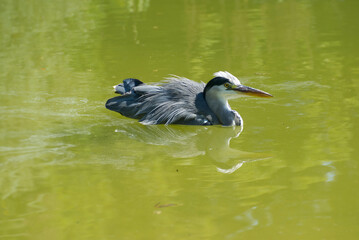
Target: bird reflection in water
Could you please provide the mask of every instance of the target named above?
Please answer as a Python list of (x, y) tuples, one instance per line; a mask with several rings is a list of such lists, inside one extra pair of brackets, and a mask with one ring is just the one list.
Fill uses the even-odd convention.
[(117, 127), (116, 132), (123, 134), (131, 139), (152, 145), (167, 146), (165, 155), (167, 154), (175, 158), (190, 158), (202, 156), (213, 162), (219, 172), (227, 174), (233, 173), (246, 163), (267, 159), (271, 157), (270, 155), (263, 153), (253, 153), (231, 148), (230, 143), (231, 140), (239, 137), (243, 129), (242, 127), (228, 127), (212, 126), (199, 128), (194, 126), (183, 126), (173, 125), (169, 126), (165, 125), (141, 125), (134, 122)]

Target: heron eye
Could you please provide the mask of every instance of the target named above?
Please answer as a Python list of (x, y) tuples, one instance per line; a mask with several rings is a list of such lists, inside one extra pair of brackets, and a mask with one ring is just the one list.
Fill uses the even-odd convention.
[(231, 85), (229, 83), (225, 83), (224, 86), (224, 87), (229, 88), (230, 88)]

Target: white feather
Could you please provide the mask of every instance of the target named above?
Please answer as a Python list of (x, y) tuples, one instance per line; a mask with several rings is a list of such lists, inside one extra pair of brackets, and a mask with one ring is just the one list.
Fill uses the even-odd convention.
[(220, 71), (213, 74), (215, 75), (213, 76), (217, 77), (221, 77), (229, 79), (233, 84), (239, 85), (241, 84), (239, 80), (236, 78), (238, 77), (236, 77), (230, 73), (226, 71)]

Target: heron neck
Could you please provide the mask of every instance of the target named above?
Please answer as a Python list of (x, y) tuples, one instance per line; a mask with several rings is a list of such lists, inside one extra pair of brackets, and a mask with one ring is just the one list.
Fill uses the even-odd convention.
[(234, 123), (234, 116), (233, 112), (228, 103), (228, 101), (225, 97), (220, 94), (213, 93), (209, 92), (207, 92), (205, 96), (205, 99), (209, 107), (214, 113), (222, 124), (225, 125), (233, 125)]

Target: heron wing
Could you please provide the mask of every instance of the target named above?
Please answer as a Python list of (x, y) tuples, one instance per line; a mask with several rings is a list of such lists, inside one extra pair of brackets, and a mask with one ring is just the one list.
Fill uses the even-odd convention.
[(177, 77), (171, 77), (165, 82), (157, 92), (148, 92), (140, 97), (141, 107), (138, 113), (144, 115), (139, 121), (144, 124), (163, 124), (182, 123), (193, 122), (198, 116), (198, 110), (196, 107), (195, 103), (197, 95), (202, 93), (204, 88), (204, 84), (195, 82), (185, 78)]
[(141, 84), (137, 86), (132, 86), (132, 88), (128, 88), (131, 84), (125, 82), (116, 86), (116, 92), (118, 86), (123, 87), (124, 90), (121, 95), (110, 99), (106, 102), (106, 108), (110, 110), (115, 111), (127, 117), (138, 119), (142, 118), (144, 114), (139, 113), (139, 109), (141, 109), (142, 102), (139, 100), (141, 96), (148, 94), (154, 94), (160, 90), (160, 86), (156, 86)]
[(142, 84), (132, 87), (131, 91), (128, 92), (121, 96), (110, 99), (106, 102), (106, 107), (111, 110), (118, 112), (127, 117), (138, 119), (141, 123), (146, 125), (157, 124), (171, 124), (175, 123), (204, 125), (207, 124), (214, 124), (218, 121), (213, 113), (208, 107), (203, 97), (204, 83), (198, 83), (186, 78), (174, 76), (168, 79), (160, 85), (150, 85)]

